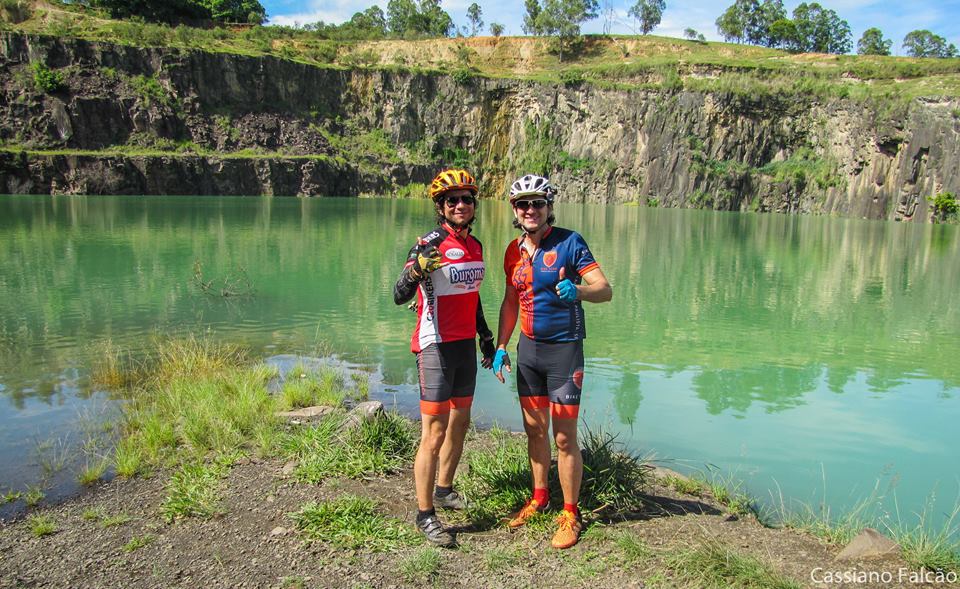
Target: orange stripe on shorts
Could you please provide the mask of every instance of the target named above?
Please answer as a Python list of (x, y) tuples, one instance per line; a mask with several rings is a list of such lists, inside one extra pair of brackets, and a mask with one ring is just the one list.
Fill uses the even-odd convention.
[(579, 411), (579, 405), (565, 405), (557, 403), (550, 403), (551, 412), (551, 416), (555, 418), (574, 419), (578, 417)]
[(525, 409), (542, 409), (547, 408), (550, 404), (548, 396), (520, 396), (520, 401), (521, 407)]
[(441, 402), (421, 400), (420, 403), (420, 409), (422, 414), (431, 415), (444, 415), (450, 413), (451, 407), (450, 401), (439, 401)]

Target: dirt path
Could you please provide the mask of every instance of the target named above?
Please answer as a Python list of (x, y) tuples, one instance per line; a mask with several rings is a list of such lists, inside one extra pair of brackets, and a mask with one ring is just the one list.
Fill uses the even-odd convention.
[[(797, 532), (764, 528), (750, 516), (738, 517), (703, 499), (681, 495), (656, 483), (648, 488), (646, 511), (617, 522), (593, 521), (579, 545), (564, 553), (549, 548), (549, 531), (531, 529), (513, 533), (500, 526), (480, 531), (460, 530), (460, 549), (439, 551), (424, 547), (405, 548), (393, 553), (345, 550), (322, 542), (306, 543), (299, 538), (288, 515), (310, 501), (325, 501), (348, 493), (374, 499), (385, 513), (410, 522), (414, 503), (410, 470), (391, 477), (361, 482), (345, 479), (327, 480), (321, 486), (297, 483), (284, 475), (281, 461), (241, 461), (222, 482), (224, 515), (208, 519), (194, 518), (167, 523), (158, 513), (165, 494), (164, 476), (134, 480), (114, 480), (66, 503), (36, 512), (53, 520), (59, 530), (47, 536), (36, 537), (27, 519), (0, 525), (0, 587), (425, 587), (530, 587), (549, 586), (602, 588), (707, 586), (707, 582), (680, 571), (679, 556), (710, 545), (755, 558), (800, 587), (911, 587), (910, 583), (814, 583), (811, 571), (889, 571), (895, 576), (904, 563), (897, 560), (839, 563), (834, 560), (838, 548), (825, 546), (813, 538)], [(443, 514), (450, 523), (457, 524), (456, 514)]]

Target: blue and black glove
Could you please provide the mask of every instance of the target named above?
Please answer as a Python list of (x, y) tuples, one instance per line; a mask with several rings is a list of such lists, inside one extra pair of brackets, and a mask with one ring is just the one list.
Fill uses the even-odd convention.
[(512, 373), (511, 363), (507, 352), (503, 349), (497, 349), (496, 353), (493, 360), (492, 366), (494, 374), (502, 383), (505, 382), (502, 372), (503, 368), (506, 367), (507, 371)]
[(565, 268), (561, 268), (559, 274), (559, 281), (556, 286), (555, 289), (558, 296), (562, 301), (569, 303), (575, 302), (577, 299), (578, 292), (575, 284), (568, 279), (565, 278)]

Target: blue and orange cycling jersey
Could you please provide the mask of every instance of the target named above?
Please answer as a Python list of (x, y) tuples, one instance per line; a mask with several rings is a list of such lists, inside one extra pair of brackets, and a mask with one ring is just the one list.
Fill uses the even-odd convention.
[(580, 301), (569, 303), (561, 300), (555, 291), (561, 267), (565, 269), (565, 277), (578, 285), (583, 275), (599, 267), (582, 236), (576, 232), (557, 227), (550, 227), (542, 238), (540, 246), (531, 257), (523, 245), (525, 234), (508, 244), (504, 259), (504, 266), (507, 282), (515, 288), (519, 299), (519, 319), (522, 333), (531, 339), (548, 342), (564, 342), (584, 339), (586, 335), (583, 309)]

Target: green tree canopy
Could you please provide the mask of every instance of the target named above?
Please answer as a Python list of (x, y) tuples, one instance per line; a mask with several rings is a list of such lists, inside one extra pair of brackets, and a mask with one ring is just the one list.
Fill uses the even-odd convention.
[(922, 57), (949, 58), (957, 56), (957, 48), (952, 44), (948, 44), (946, 39), (927, 30), (914, 30), (907, 34), (903, 41), (903, 45), (909, 55), (913, 57)]
[(537, 18), (537, 26), (543, 35), (556, 35), (558, 42), (559, 58), (562, 63), (565, 53), (569, 54), (580, 37), (580, 25), (588, 20), (596, 18), (598, 9), (598, 0), (545, 0)]
[(861, 55), (890, 55), (892, 41), (888, 39), (884, 39), (881, 30), (877, 28), (868, 28), (862, 35), (857, 44), (857, 53)]
[(840, 19), (836, 12), (825, 8), (815, 2), (810, 3), (802, 3), (793, 10), (793, 19), (797, 32), (798, 50), (806, 52), (816, 52), (841, 54), (850, 51), (852, 44), (851, 33), (849, 25), (845, 20)]
[(161, 2), (146, 0), (91, 0), (92, 5), (106, 9), (114, 17), (123, 18), (138, 17), (151, 21), (171, 23), (211, 20), (219, 22), (247, 22), (259, 25), (266, 19), (266, 11), (258, 0), (165, 0)]
[(628, 15), (634, 17), (638, 22), (642, 34), (646, 35), (653, 31), (654, 28), (660, 24), (665, 6), (665, 0), (637, 0), (635, 4), (628, 10)]
[(540, 5), (539, 0), (525, 0), (525, 12), (523, 20), (522, 28), (525, 33), (533, 35), (541, 35), (542, 31), (538, 23), (542, 10)]
[(491, 23), (489, 26), (490, 33), (495, 37), (499, 37), (503, 34), (504, 30), (504, 26), (499, 23)]
[(260, 24), (266, 20), (266, 11), (258, 0), (199, 0), (200, 4), (204, 5), (210, 13), (212, 19), (221, 22), (231, 22)]
[(757, 45), (776, 46), (777, 42), (771, 35), (771, 28), (774, 22), (787, 17), (782, 0), (736, 0), (716, 21), (718, 31), (727, 41), (744, 42)]
[(398, 36), (417, 35), (435, 36), (439, 37), (448, 36), (454, 29), (454, 25), (450, 16), (440, 6), (440, 0), (390, 0), (387, 9), (386, 21), (390, 32)]
[(474, 2), (467, 8), (467, 15), (471, 28), (470, 36), (475, 36), (483, 28), (482, 10), (478, 4)]
[(776, 21), (771, 25), (769, 33), (773, 47), (777, 47), (791, 51), (797, 52), (801, 51), (799, 39), (796, 24), (792, 19), (782, 18)]

